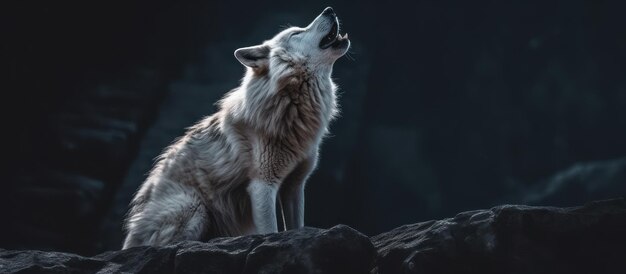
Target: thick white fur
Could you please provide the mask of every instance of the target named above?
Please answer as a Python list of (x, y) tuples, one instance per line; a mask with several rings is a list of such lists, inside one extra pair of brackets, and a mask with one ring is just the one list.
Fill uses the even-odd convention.
[(302, 227), (304, 223), (304, 184), (316, 164), (319, 146), (330, 122), (337, 112), (336, 87), (331, 80), (332, 67), (335, 61), (344, 54), (349, 46), (338, 48), (320, 49), (319, 42), (329, 31), (333, 21), (329, 17), (320, 15), (306, 28), (289, 28), (260, 45), (236, 50), (235, 55), (248, 69), (240, 86), (227, 94), (219, 103), (220, 110), (191, 127), (186, 134), (166, 149), (134, 198), (126, 222), (127, 235), (123, 248), (144, 245), (164, 245), (184, 240), (204, 240), (214, 237), (277, 232), (276, 200), (282, 201), (286, 227), (290, 229)]

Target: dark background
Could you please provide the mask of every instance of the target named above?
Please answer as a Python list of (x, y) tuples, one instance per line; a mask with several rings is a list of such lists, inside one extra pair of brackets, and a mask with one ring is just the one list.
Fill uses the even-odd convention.
[(624, 1), (532, 0), (524, 1), (417, 1), (378, 3), (371, 1), (339, 1), (311, 3), (288, 1), (265, 2), (215, 1), (179, 3), (155, 1), (118, 3), (86, 1), (75, 3), (48, 1), (1, 4), (1, 67), (3, 163), (0, 197), (0, 248), (52, 249), (89, 254), (119, 248), (122, 240), (121, 223), (129, 201), (162, 149), (198, 119), (215, 111), (214, 102), (237, 84), (245, 69), (232, 56), (236, 48), (260, 43), (288, 25), (305, 26), (327, 6), (333, 6), (353, 44), (350, 54), (335, 63), (334, 78), (341, 88), (342, 115), (331, 127), (331, 134), (323, 144), (319, 166), (307, 185), (306, 224), (324, 228), (343, 222), (371, 236), (403, 224), (453, 216), (456, 212), (510, 203), (570, 206), (626, 194), (626, 8)]

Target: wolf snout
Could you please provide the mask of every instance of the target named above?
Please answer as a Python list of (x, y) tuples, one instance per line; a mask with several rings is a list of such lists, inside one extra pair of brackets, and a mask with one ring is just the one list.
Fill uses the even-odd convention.
[(331, 8), (333, 7), (327, 7), (327, 9), (326, 7), (322, 13), (322, 15), (327, 16), (335, 17), (335, 13), (333, 9)]

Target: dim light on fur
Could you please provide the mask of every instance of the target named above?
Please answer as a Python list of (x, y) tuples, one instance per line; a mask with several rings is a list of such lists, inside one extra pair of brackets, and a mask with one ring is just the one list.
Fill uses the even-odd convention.
[(285, 30), (260, 45), (238, 49), (234, 56), (248, 68), (240, 86), (227, 94), (219, 103), (219, 111), (193, 126), (160, 156), (155, 166), (134, 197), (125, 224), (127, 234), (123, 248), (146, 245), (161, 246), (185, 240), (205, 240), (215, 237), (278, 232), (276, 202), (281, 202), (286, 229), (301, 228), (304, 224), (304, 189), (306, 180), (316, 165), (320, 143), (327, 130), (329, 123), (337, 113), (336, 87), (331, 78), (332, 68), (335, 61), (345, 54), (350, 45), (347, 35), (340, 36), (337, 18), (331, 8), (327, 8), (306, 28), (293, 27)]

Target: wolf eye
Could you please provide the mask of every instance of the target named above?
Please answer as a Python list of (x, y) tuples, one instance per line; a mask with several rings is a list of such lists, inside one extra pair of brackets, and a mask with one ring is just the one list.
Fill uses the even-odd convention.
[(290, 38), (303, 32), (301, 31), (297, 32), (294, 32), (290, 34), (289, 38)]

